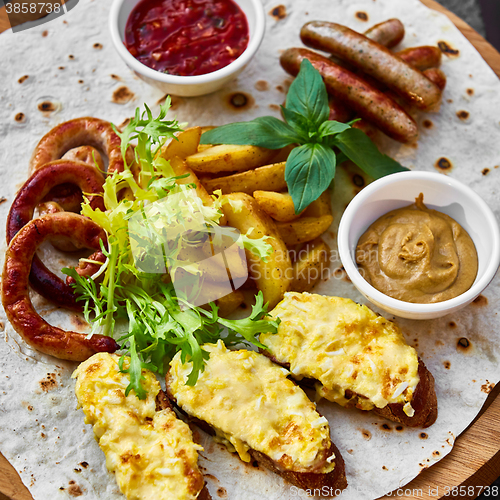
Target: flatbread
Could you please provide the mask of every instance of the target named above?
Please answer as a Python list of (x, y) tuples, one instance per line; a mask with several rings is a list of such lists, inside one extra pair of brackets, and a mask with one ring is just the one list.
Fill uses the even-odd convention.
[[(404, 146), (380, 135), (379, 146), (411, 169), (434, 171), (440, 158), (448, 159), (452, 168), (440, 171), (471, 186), (499, 216), (500, 166), (500, 81), (479, 55), (446, 17), (424, 7), (416, 0), (316, 0), (312, 2), (285, 1), (280, 4), (265, 0), (267, 23), (266, 36), (256, 57), (236, 81), (218, 93), (198, 98), (174, 98), (174, 115), (192, 125), (216, 125), (268, 115), (277, 116), (291, 78), (277, 65), (280, 51), (292, 46), (301, 46), (298, 33), (303, 22), (320, 18), (342, 23), (361, 31), (388, 18), (397, 17), (406, 25), (406, 35), (401, 47), (445, 42), (459, 53), (452, 57), (444, 56), (442, 68), (449, 79), (440, 113), (416, 115), (421, 134), (417, 147)], [(108, 1), (82, 0), (70, 13), (52, 22), (18, 34), (1, 34), (0, 79), (3, 88), (0, 97), (0, 196), (0, 220), (5, 220), (16, 191), (27, 177), (29, 157), (39, 138), (59, 122), (80, 116), (95, 116), (121, 124), (144, 101), (156, 110), (164, 94), (146, 85), (123, 64), (113, 49), (107, 27)], [(330, 421), (332, 438), (344, 456), (349, 487), (342, 499), (374, 499), (405, 484), (449, 453), (455, 440), (477, 414), (494, 384), (500, 379), (500, 318), (496, 313), (500, 305), (500, 281), (497, 276), (480, 298), (459, 313), (431, 321), (397, 320), (410, 344), (414, 346), (435, 378), (439, 409), (438, 421), (426, 431), (405, 428), (372, 415), (322, 402), (317, 407)], [(76, 365), (39, 354), (23, 343), (0, 312), (5, 342), (0, 342), (0, 428), (0, 450), (20, 474), (35, 500), (75, 496), (91, 499), (122, 499), (113, 477), (105, 468), (104, 457), (76, 405), (73, 381), (69, 378)], [(286, 499), (306, 493), (291, 489), (279, 476), (243, 463), (199, 431), (204, 450), (199, 460), (213, 498), (230, 498), (234, 500)], [(328, 242), (335, 251), (335, 237), (342, 210), (359, 188), (352, 179), (357, 170), (339, 169), (334, 194), (336, 218), (328, 235)], [(343, 296), (365, 303), (336, 262), (331, 264), (332, 278), (316, 287), (315, 293)], [(53, 323), (78, 328), (82, 321), (38, 298), (38, 305)], [(366, 23), (355, 15), (359, 12), (368, 14)], [(468, 339), (470, 346), (464, 349), (458, 340)]]

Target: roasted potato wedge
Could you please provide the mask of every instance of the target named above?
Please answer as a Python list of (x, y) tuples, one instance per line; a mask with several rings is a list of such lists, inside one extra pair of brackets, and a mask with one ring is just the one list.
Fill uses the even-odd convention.
[(280, 191), (286, 188), (286, 183), (284, 178), (285, 166), (285, 162), (282, 162), (264, 166), (254, 169), (224, 177), (220, 177), (204, 181), (204, 185), (208, 192), (212, 192), (219, 189), (225, 194), (236, 192), (241, 192), (251, 195), (258, 190), (265, 190)]
[(288, 193), (279, 193), (272, 191), (260, 191), (254, 191), (253, 196), (258, 203), (261, 209), (274, 219), (278, 221), (285, 222), (292, 221), (300, 217), (300, 214), (296, 214), (294, 204), (291, 195)]
[(220, 298), (216, 300), (216, 304), (219, 308), (219, 316), (226, 317), (239, 307), (243, 303), (244, 299), (244, 293), (240, 290), (235, 290), (229, 294)]
[(159, 153), (160, 156), (167, 160), (177, 157), (183, 159), (198, 152), (198, 147), (202, 131), (201, 127), (192, 127), (175, 134), (176, 139), (172, 139), (165, 145), (161, 149)]
[(268, 235), (267, 242), (273, 247), (273, 253), (267, 257), (267, 262), (265, 262), (248, 251), (246, 253), (249, 266), (249, 272), (256, 284), (258, 289), (263, 292), (264, 301), (269, 303), (269, 309), (273, 308), (283, 297), (289, 286), (292, 274), (290, 258), (287, 249), (276, 228), (274, 221), (261, 210), (257, 202), (250, 195), (243, 193), (233, 193), (222, 196), (226, 201), (223, 205), (223, 210), (227, 218), (229, 225), (239, 230), (243, 234), (247, 234), (251, 228), (252, 232), (248, 236), (256, 239)]
[(306, 209), (303, 213), (304, 217), (320, 217), (324, 215), (332, 215), (331, 199), (330, 192), (328, 189), (322, 193), (319, 198), (312, 202)]
[(301, 293), (301, 292), (310, 291), (323, 276), (324, 271), (328, 268), (330, 249), (326, 243), (320, 237), (307, 244), (297, 252), (297, 258), (293, 265), (293, 276), (289, 290)]
[(333, 221), (333, 215), (323, 215), (319, 217), (309, 217), (305, 215), (291, 222), (276, 222), (276, 226), (281, 237), (287, 246), (290, 246), (310, 241), (318, 237), (327, 230)]
[(262, 148), (256, 146), (236, 145), (217, 145), (203, 151), (187, 156), (186, 160), (189, 167), (196, 172), (211, 173), (245, 171), (268, 163), (278, 154), (279, 150), (273, 150)]
[(196, 186), (196, 190), (197, 194), (202, 201), (204, 205), (208, 206), (212, 205), (213, 201), (212, 197), (207, 191), (194, 172), (187, 166), (186, 162), (178, 157), (175, 157), (170, 160), (170, 164), (176, 176), (182, 176), (187, 175), (187, 176), (176, 180), (177, 184), (193, 184)]
[[(214, 146), (211, 144), (199, 144), (198, 147), (198, 152), (202, 152)], [(203, 135), (203, 133), (213, 129), (217, 127), (214, 126), (205, 126), (201, 127), (201, 132)]]

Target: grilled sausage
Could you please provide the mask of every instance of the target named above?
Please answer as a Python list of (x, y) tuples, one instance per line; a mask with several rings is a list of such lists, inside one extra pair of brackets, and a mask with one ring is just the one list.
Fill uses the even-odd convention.
[(446, 85), (447, 81), (446, 76), (443, 71), (438, 68), (430, 68), (423, 71), (423, 74), (430, 80), (439, 88), (443, 91)]
[[(42, 201), (43, 203), (50, 202), (54, 202), (58, 204), (62, 210), (78, 213), (81, 208), (81, 204), (83, 200), (81, 192), (77, 187), (71, 184), (62, 184), (52, 189)], [(84, 162), (97, 167), (103, 173), (105, 169), (105, 165), (99, 152), (94, 148), (90, 146), (83, 146), (69, 150), (63, 155), (62, 159), (72, 160)], [(64, 247), (59, 249), (65, 251)]]
[(320, 21), (306, 23), (301, 30), (301, 39), (305, 45), (328, 52), (352, 64), (364, 72), (373, 77), (407, 100), (423, 110), (438, 110), (441, 99), (441, 92), (439, 88), (418, 71), (392, 53), (385, 47), (346, 27), (338, 24)]
[(405, 29), (403, 24), (399, 19), (393, 18), (373, 26), (364, 33), (366, 37), (388, 48), (392, 48), (401, 42), (405, 34)]
[(441, 62), (441, 51), (438, 47), (432, 46), (418, 46), (405, 49), (396, 53), (396, 55), (411, 66), (421, 71), (431, 68), (434, 68), (439, 66)]
[[(34, 209), (53, 187), (66, 183), (76, 184), (84, 193), (94, 193), (87, 195), (92, 207), (105, 210), (102, 196), (97, 195), (102, 192), (104, 179), (101, 173), (93, 167), (85, 163), (65, 160), (59, 160), (47, 164), (33, 173), (20, 190), (13, 203), (7, 219), (7, 244), (11, 241), (18, 232), (32, 219)], [(47, 269), (36, 254), (32, 261), (30, 277), (30, 282), (33, 288), (44, 297), (64, 307), (80, 311), (81, 306), (77, 304), (72, 288)]]
[(323, 77), (328, 93), (340, 99), (348, 106), (354, 110), (362, 117), (373, 123), (386, 134), (396, 140), (403, 142), (411, 142), (419, 136), (416, 123), (400, 106), (383, 93), (367, 83), (358, 76), (337, 65), (332, 61), (310, 50), (297, 48), (292, 48), (287, 50), (281, 55), (280, 62), (285, 71), (295, 76), (299, 73), (302, 59), (308, 59)]
[(106, 241), (106, 234), (97, 224), (83, 216), (67, 212), (48, 215), (32, 220), (19, 231), (10, 243), (6, 255), (2, 278), (2, 302), (8, 319), (13, 327), (30, 346), (39, 351), (59, 358), (77, 361), (83, 361), (97, 352), (113, 352), (119, 347), (112, 338), (100, 335), (94, 335), (88, 339), (86, 334), (63, 330), (50, 325), (37, 314), (30, 300), (28, 283), (32, 260), (39, 245), (52, 235), (66, 236), (80, 246), (98, 250), (101, 240)]
[(124, 164), (121, 152), (121, 139), (114, 131), (110, 123), (101, 119), (89, 117), (82, 117), (61, 123), (48, 132), (39, 142), (35, 149), (30, 162), (30, 167), (32, 171), (36, 171), (47, 163), (61, 158), (65, 153), (71, 149), (82, 146), (91, 146), (105, 152), (108, 158), (108, 172), (119, 171), (123, 170)]

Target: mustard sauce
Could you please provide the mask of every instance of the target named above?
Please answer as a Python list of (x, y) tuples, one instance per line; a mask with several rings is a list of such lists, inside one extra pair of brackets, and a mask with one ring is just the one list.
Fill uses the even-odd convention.
[(366, 280), (379, 291), (393, 298), (413, 303), (433, 303), (451, 299), (460, 295), (471, 287), (476, 277), (478, 268), (478, 258), (474, 244), (468, 233), (452, 218), (441, 212), (427, 208), (423, 202), (423, 194), (421, 193), (412, 205), (391, 211), (375, 221), (359, 239), (356, 251), (356, 260), (360, 270)]

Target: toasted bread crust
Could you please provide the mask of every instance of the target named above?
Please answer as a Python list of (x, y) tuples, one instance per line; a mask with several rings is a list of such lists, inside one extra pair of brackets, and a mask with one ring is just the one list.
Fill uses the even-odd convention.
[[(157, 412), (168, 408), (173, 409), (173, 407), (169, 399), (163, 390), (160, 390), (156, 397), (156, 408), (155, 408)], [(198, 495), (197, 500), (213, 500), (207, 488), (206, 483), (204, 483), (203, 487)]]
[[(421, 427), (425, 428), (430, 426), (436, 421), (438, 413), (437, 400), (434, 385), (434, 378), (421, 359), (422, 358), (418, 358), (418, 373), (420, 380), (410, 403), (415, 411), (413, 417), (408, 416), (403, 412), (403, 403), (397, 403), (389, 404), (383, 408), (374, 408), (370, 410), (389, 420), (403, 424), (409, 427)], [(280, 363), (268, 350), (262, 349), (259, 351), (265, 355), (275, 363), (287, 369), (290, 369), (290, 363)], [(356, 407), (356, 404), (359, 399), (367, 399), (363, 396), (352, 392), (352, 396), (347, 407)], [(305, 378), (299, 381), (299, 385), (310, 387), (314, 385), (314, 380)]]
[[(310, 489), (326, 487), (332, 492), (332, 496), (335, 496), (348, 486), (345, 473), (345, 463), (337, 447), (331, 441), (330, 447), (324, 454), (325, 460), (333, 452), (335, 456), (335, 466), (334, 470), (327, 474), (308, 472), (297, 472), (283, 469), (267, 455), (252, 449), (249, 450), (250, 455), (262, 466), (281, 476), (287, 481), (298, 488), (305, 489)], [(215, 436), (215, 431), (208, 423), (197, 418), (187, 415), (182, 409), (178, 407), (176, 400), (170, 389), (170, 380), (169, 373), (167, 373), (166, 380), (166, 393), (172, 404), (193, 423), (212, 436)]]

